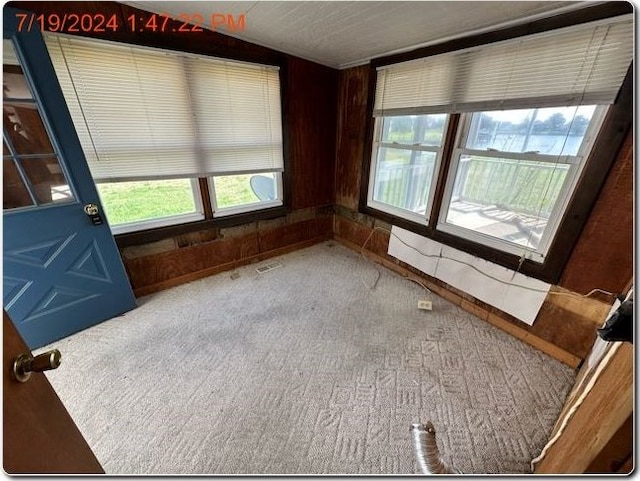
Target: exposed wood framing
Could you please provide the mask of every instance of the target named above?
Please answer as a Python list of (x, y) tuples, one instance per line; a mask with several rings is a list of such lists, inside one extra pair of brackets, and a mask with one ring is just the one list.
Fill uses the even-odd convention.
[[(600, 373), (593, 380), (593, 387), (583, 398), (556, 439), (547, 446), (544, 455), (535, 468), (535, 474), (580, 474), (592, 469), (598, 469), (603, 466), (601, 453), (606, 449), (619, 431), (627, 422), (633, 411), (633, 369), (634, 361), (633, 346), (629, 343), (619, 343), (602, 361), (606, 363)], [(618, 469), (623, 467), (625, 459)]]

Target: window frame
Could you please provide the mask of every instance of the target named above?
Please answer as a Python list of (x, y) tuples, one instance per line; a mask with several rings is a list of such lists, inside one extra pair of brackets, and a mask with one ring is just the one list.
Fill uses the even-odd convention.
[[(3, 125), (3, 163), (6, 159), (13, 165), (24, 189), (30, 199), (31, 203), (15, 207), (5, 208), (3, 198), (3, 215), (9, 215), (35, 209), (39, 209), (64, 204), (78, 203), (78, 193), (75, 186), (68, 180), (72, 178), (65, 163), (59, 144), (53, 133), (52, 126), (48, 118), (44, 115), (42, 101), (37, 95), (31, 79), (25, 72), (23, 66), (23, 61), (17, 51), (17, 47), (14, 40), (5, 37), (3, 41), (3, 47), (10, 45), (10, 56), (15, 57), (17, 64), (5, 64), (3, 59), (3, 70), (13, 70), (7, 73), (22, 75), (30, 97), (26, 98), (3, 98), (3, 106), (21, 103), (33, 106), (47, 139), (51, 146), (51, 152), (43, 153), (22, 153), (18, 151), (11, 136), (8, 132), (8, 125)], [(69, 194), (67, 198), (60, 201), (43, 202), (38, 197), (35, 186), (23, 161), (28, 160), (44, 161), (47, 159), (55, 159), (60, 170), (60, 173), (65, 181)]]
[[(542, 262), (546, 256), (550, 246), (559, 226), (572, 194), (577, 187), (578, 181), (588, 159), (598, 133), (608, 110), (608, 106), (597, 105), (578, 152), (574, 155), (554, 155), (524, 152), (520, 153), (509, 151), (485, 151), (464, 147), (469, 136), (472, 123), (472, 117), (483, 112), (472, 112), (461, 114), (460, 126), (458, 130), (445, 185), (441, 208), (436, 225), (438, 230), (462, 237), (463, 236), (478, 243), (519, 256), (525, 256), (533, 261)], [(539, 245), (536, 249), (530, 248), (464, 227), (449, 223), (446, 220), (461, 157), (465, 155), (475, 155), (483, 157), (519, 160), (528, 160), (553, 164), (560, 163), (569, 165), (567, 176), (557, 200), (553, 208)]]
[[(375, 117), (374, 124), (374, 138), (371, 157), (371, 166), (368, 184), (367, 205), (377, 210), (406, 219), (423, 225), (427, 225), (430, 217), (437, 181), (437, 174), (441, 165), (446, 133), (449, 125), (450, 116), (447, 114), (443, 130), (443, 138), (440, 146), (417, 146), (410, 144), (406, 144), (383, 142), (382, 137), (384, 120), (395, 116), (383, 116)], [(401, 150), (407, 150), (425, 152), (432, 152), (436, 154), (434, 165), (434, 170), (427, 195), (426, 216), (409, 211), (405, 209), (378, 201), (374, 199), (374, 188), (378, 166), (379, 152), (381, 148), (395, 148)]]
[[(109, 223), (112, 234), (116, 235), (169, 226), (177, 225), (190, 222), (200, 221), (205, 219), (205, 213), (203, 199), (200, 190), (198, 179), (189, 179), (191, 186), (191, 191), (194, 202), (194, 212), (160, 217), (118, 224)], [(144, 179), (134, 179), (134, 181), (144, 182)], [(101, 202), (104, 207), (105, 203), (101, 197)], [(161, 181), (164, 179), (153, 179)], [(96, 187), (99, 183), (100, 182), (96, 182)], [(100, 192), (98, 188), (99, 196)]]
[[(282, 172), (276, 171), (269, 171), (275, 175), (276, 191), (277, 196), (275, 200), (254, 202), (235, 206), (219, 208), (216, 197), (215, 188), (215, 184), (211, 177), (207, 178), (209, 188), (210, 204), (213, 210), (212, 214), (213, 218), (222, 218), (234, 215), (247, 213), (275, 207), (281, 207), (283, 204), (283, 189)], [(243, 174), (250, 174), (254, 175), (259, 174), (247, 172)], [(219, 176), (224, 178), (224, 175)]]
[(368, 196), (374, 128), (373, 108), (378, 67), (389, 65), (489, 43), (631, 13), (633, 8), (627, 4), (615, 2), (588, 7), (580, 10), (491, 32), (450, 40), (446, 42), (372, 60), (370, 64), (366, 113), (366, 132), (362, 167), (359, 212), (398, 226), (468, 253), (549, 283), (557, 284), (597, 198), (599, 193), (633, 123), (633, 83), (634, 61), (630, 65), (614, 104), (610, 105), (592, 145), (591, 150), (571, 195), (566, 201), (566, 206), (563, 216), (559, 218), (554, 237), (549, 243), (547, 254), (542, 263), (528, 259), (521, 259), (522, 249), (517, 255), (441, 229), (437, 224), (443, 207), (445, 190), (455, 148), (458, 144), (458, 125), (461, 120), (461, 114), (450, 114), (443, 155), (428, 224), (422, 225), (368, 206)]

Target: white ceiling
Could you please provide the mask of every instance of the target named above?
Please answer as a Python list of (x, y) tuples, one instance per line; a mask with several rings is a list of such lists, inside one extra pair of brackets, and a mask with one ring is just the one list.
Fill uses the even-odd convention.
[(536, 1), (221, 1), (128, 1), (123, 2), (147, 11), (172, 14), (201, 14), (209, 26), (212, 13), (233, 14), (235, 19), (244, 12), (246, 20), (246, 30), (233, 33), (220, 28), (219, 32), (336, 68), (345, 68), (364, 63), (373, 58), (439, 42), (547, 16), (600, 2)]

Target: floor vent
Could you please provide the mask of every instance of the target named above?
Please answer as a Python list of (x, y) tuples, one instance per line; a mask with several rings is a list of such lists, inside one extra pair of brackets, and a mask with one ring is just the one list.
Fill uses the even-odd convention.
[(283, 265), (279, 262), (273, 262), (275, 263), (271, 263), (261, 266), (257, 267), (256, 270), (259, 274), (262, 274), (273, 270), (279, 268), (283, 267)]

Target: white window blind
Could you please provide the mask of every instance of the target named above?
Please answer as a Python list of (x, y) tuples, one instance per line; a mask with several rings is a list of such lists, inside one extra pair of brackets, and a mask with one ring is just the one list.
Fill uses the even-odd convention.
[(277, 67), (241, 63), (173, 52), (46, 33), (45, 39), (49, 52), (93, 177), (102, 181), (119, 181), (141, 179), (192, 177), (249, 172), (278, 171), (283, 170), (279, 74)]
[(229, 62), (206, 62), (189, 60), (187, 68), (190, 90), (204, 170), (208, 173), (237, 174), (248, 171), (252, 172), (282, 170), (282, 142), (279, 77), (277, 70), (262, 67), (256, 68)]
[(633, 16), (623, 16), (494, 43), (383, 67), (378, 70), (374, 111), (375, 116), (426, 113), (446, 113), (528, 107), (533, 106), (541, 107), (613, 103), (633, 57)]

